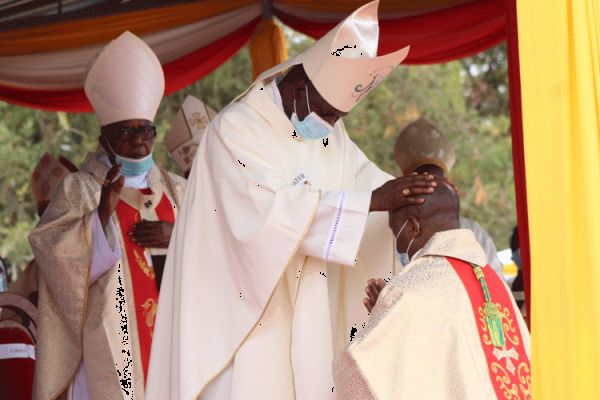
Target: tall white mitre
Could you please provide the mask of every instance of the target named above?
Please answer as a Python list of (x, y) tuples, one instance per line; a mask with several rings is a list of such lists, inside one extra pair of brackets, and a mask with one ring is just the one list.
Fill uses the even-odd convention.
[(257, 82), (267, 79), (297, 64), (303, 64), (305, 71), (318, 92), (330, 105), (343, 112), (348, 112), (373, 89), (398, 65), (406, 58), (409, 50), (409, 45), (395, 52), (381, 56), (377, 56), (377, 51), (379, 39), (378, 10), (379, 0), (375, 0), (360, 7), (307, 50), (293, 58), (266, 71), (257, 78)]
[(184, 101), (180, 109), (171, 122), (171, 128), (165, 138), (164, 142), (173, 160), (183, 172), (190, 170), (196, 152), (201, 139), (209, 123), (217, 113), (196, 97), (189, 95)]
[(88, 72), (85, 83), (85, 93), (99, 119), (102, 126), (120, 121), (134, 119), (142, 119), (153, 121), (164, 93), (165, 85), (163, 69), (157, 57), (146, 43), (130, 32), (126, 31), (104, 47), (93, 62)]

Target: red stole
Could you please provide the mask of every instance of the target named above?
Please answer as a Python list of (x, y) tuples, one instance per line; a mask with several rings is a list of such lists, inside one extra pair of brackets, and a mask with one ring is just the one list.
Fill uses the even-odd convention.
[[(154, 270), (149, 264), (144, 252), (144, 248), (132, 242), (128, 234), (134, 224), (141, 221), (140, 212), (121, 199), (117, 206), (116, 212), (120, 225), (126, 252), (133, 289), (140, 352), (144, 375), (144, 381), (146, 381), (151, 348), (154, 324), (157, 310), (158, 294), (157, 284)], [(172, 204), (164, 193), (161, 200), (154, 210), (160, 221), (175, 222), (175, 217)], [(148, 189), (141, 189), (142, 194), (148, 194), (153, 193)]]
[(496, 305), (501, 316), (505, 342), (504, 348), (495, 347), (491, 341), (484, 315), (484, 305), (485, 301), (482, 288), (473, 271), (473, 267), (467, 262), (450, 257), (446, 257), (456, 272), (463, 284), (469, 296), (473, 310), (482, 346), (488, 365), (488, 371), (498, 399), (509, 399), (513, 400), (531, 399), (531, 381), (530, 362), (525, 351), (521, 332), (515, 314), (512, 302), (504, 285), (496, 273), (488, 266), (482, 269), (492, 302)]

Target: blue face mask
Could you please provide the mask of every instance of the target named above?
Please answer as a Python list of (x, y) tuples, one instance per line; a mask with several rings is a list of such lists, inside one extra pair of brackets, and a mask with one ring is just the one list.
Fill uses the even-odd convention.
[(154, 164), (152, 153), (140, 159), (134, 159), (121, 156), (115, 153), (115, 158), (116, 162), (121, 164), (121, 168), (120, 172), (122, 176), (128, 177), (132, 177), (141, 175), (147, 172), (151, 169)]
[(522, 266), (522, 262), (521, 258), (520, 249), (517, 249), (514, 253), (513, 251), (511, 258), (517, 266), (519, 271), (521, 270)]
[(294, 100), (294, 112), (291, 117), (291, 122), (297, 134), (304, 140), (318, 140), (327, 137), (334, 128), (315, 113), (311, 111), (308, 96), (308, 89), (306, 85), (306, 99), (309, 113), (301, 122), (298, 118), (296, 110), (296, 100)]
[[(408, 253), (409, 250), (415, 238), (413, 237), (410, 242), (406, 251), (401, 253), (402, 252), (398, 252), (397, 247), (395, 251), (396, 252), (396, 256), (403, 267), (404, 267), (410, 263), (410, 257)], [(396, 235), (395, 240), (396, 243), (399, 236), (407, 224), (409, 220), (406, 220), (402, 227)]]
[(112, 148), (106, 139), (106, 143), (113, 154), (115, 158), (115, 162), (121, 164), (120, 176), (129, 177), (133, 177), (141, 175), (149, 171), (154, 165), (154, 161), (152, 155), (152, 151), (146, 156), (140, 159), (135, 159), (122, 156), (118, 155)]
[(396, 250), (396, 256), (399, 262), (402, 266), (403, 267), (409, 264), (410, 262), (410, 258), (408, 254), (409, 253), (401, 253)]

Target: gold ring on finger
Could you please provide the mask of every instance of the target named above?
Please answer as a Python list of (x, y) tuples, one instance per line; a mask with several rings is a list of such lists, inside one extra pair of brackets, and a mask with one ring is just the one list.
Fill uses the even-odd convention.
[(408, 196), (410, 194), (410, 190), (409, 188), (405, 188), (402, 190), (402, 194), (405, 196)]

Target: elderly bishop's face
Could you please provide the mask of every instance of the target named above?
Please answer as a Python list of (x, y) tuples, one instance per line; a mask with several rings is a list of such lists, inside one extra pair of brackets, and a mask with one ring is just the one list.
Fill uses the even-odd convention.
[(100, 138), (100, 143), (111, 157), (113, 152), (121, 156), (136, 159), (140, 159), (151, 153), (156, 135), (156, 129), (152, 122), (144, 119), (133, 119), (113, 123), (102, 127), (101, 130), (102, 134)]

